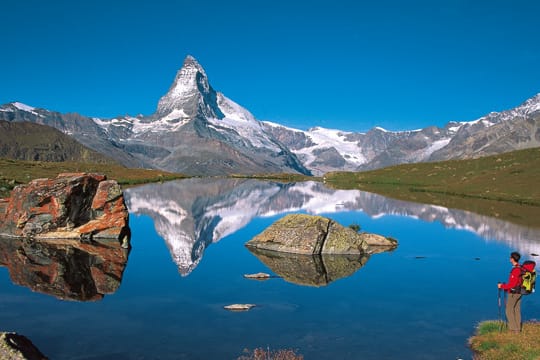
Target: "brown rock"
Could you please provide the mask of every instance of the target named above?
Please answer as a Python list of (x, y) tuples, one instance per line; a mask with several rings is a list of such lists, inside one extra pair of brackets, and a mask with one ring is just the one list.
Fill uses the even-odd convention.
[(248, 274), (244, 274), (244, 277), (249, 279), (262, 280), (266, 280), (270, 278), (270, 274), (259, 272), (260, 273)]
[(393, 248), (397, 247), (397, 241), (376, 234), (360, 233), (345, 227), (328, 218), (302, 214), (289, 214), (277, 221), (247, 243), (246, 246), (254, 248), (301, 254), (358, 254), (378, 252), (377, 247)]
[(101, 174), (73, 173), (62, 173), (55, 179), (36, 179), (25, 185), (20, 185), (14, 188), (10, 197), (0, 203), (0, 235), (14, 237), (86, 239), (98, 238), (122, 240), (129, 233), (128, 222), (128, 213), (120, 186), (114, 181), (106, 181), (106, 177)]

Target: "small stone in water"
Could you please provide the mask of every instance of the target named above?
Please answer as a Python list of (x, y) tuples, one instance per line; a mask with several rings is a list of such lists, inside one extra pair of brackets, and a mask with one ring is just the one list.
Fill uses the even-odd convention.
[(227, 310), (234, 311), (245, 311), (250, 310), (253, 306), (254, 308), (255, 304), (233, 304), (229, 305), (223, 307)]
[(244, 276), (245, 278), (254, 279), (266, 279), (270, 278), (270, 275), (266, 273), (258, 272), (260, 273), (250, 274), (245, 274)]

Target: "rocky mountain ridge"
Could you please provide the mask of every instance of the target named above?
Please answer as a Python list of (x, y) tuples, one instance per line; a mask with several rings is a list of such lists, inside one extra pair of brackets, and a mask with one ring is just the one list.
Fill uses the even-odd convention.
[(473, 158), (540, 146), (540, 94), (537, 94), (516, 108), (500, 112), (493, 112), (479, 119), (468, 122), (450, 122), (442, 128), (434, 126), (416, 130), (391, 132), (377, 126), (366, 133), (358, 133), (325, 129), (317, 127), (304, 131), (290, 128), (270, 122), (264, 122), (266, 129), (296, 154), (302, 163), (315, 174), (322, 174), (329, 171), (354, 171), (374, 169), (404, 163)]
[(13, 122), (28, 121), (51, 126), (71, 136), (84, 145), (110, 157), (129, 167), (155, 168), (194, 175), (213, 175), (287, 172), (320, 175), (329, 171), (352, 171), (373, 169), (403, 163), (479, 157), (520, 149), (540, 146), (540, 93), (514, 109), (487, 115), (472, 122), (451, 122), (443, 127), (432, 126), (417, 130), (392, 132), (376, 127), (366, 133), (348, 132), (317, 127), (304, 131), (256, 119), (249, 111), (213, 89), (203, 68), (192, 56), (187, 56), (167, 93), (160, 98), (154, 115), (124, 116), (111, 119), (91, 118), (71, 113), (63, 114), (33, 107), (16, 102), (0, 106), (0, 119)]

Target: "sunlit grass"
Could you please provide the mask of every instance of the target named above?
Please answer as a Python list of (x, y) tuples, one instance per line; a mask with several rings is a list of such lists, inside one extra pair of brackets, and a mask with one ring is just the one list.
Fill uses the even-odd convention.
[(325, 175), (325, 181), (330, 187), (342, 189), (358, 189), (381, 194), (392, 198), (472, 211), (478, 213), (528, 226), (540, 227), (540, 165), (540, 148), (532, 148), (478, 159), (399, 165), (377, 170), (362, 172), (333, 172)]
[(158, 170), (143, 169), (135, 168), (127, 168), (120, 165), (89, 163), (61, 162), (48, 162), (26, 161), (4, 159), (0, 159), (0, 198), (9, 196), (11, 189), (18, 184), (27, 183), (31, 180), (38, 178), (55, 178), (59, 173), (74, 172), (100, 173), (105, 174), (107, 178), (117, 180), (122, 186), (128, 186), (143, 183), (165, 181), (187, 177), (184, 175)]
[(480, 360), (536, 360), (540, 359), (540, 342), (538, 342), (540, 335), (540, 323), (536, 322), (531, 322), (523, 324), (523, 329), (521, 333), (517, 333), (508, 331), (503, 327), (501, 332), (500, 322), (496, 321), (487, 321), (479, 324), (476, 335), (469, 339), (469, 344), (475, 355), (475, 359)]

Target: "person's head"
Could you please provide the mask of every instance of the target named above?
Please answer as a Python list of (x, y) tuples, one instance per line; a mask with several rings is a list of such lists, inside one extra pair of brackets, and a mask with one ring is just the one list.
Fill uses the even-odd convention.
[(510, 258), (513, 263), (519, 263), (519, 261), (521, 257), (521, 255), (517, 252), (513, 252), (510, 254)]

